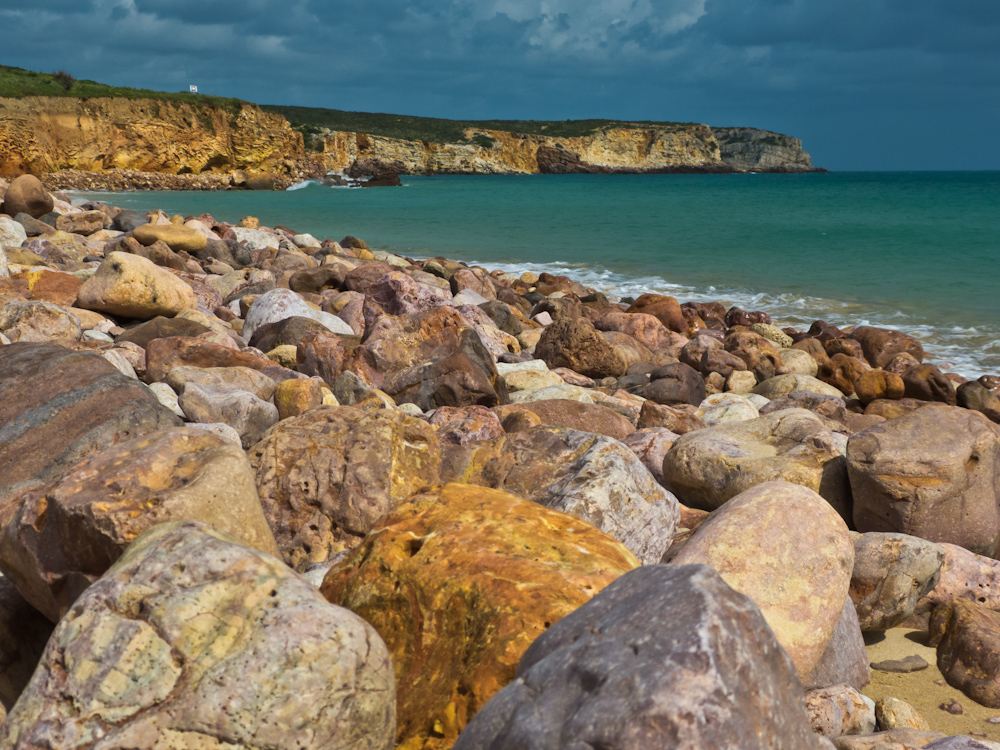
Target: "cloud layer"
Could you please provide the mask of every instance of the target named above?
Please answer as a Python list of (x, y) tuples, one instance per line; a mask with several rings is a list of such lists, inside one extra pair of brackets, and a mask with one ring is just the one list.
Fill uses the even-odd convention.
[(559, 119), (589, 117), (689, 121), (761, 127), (800, 136), (817, 164), (834, 169), (1000, 169), (1000, 149), (991, 130), (1000, 117), (1000, 13), (995, 0), (834, 0), (822, 4), (811, 0), (353, 0), (337, 3), (308, 0), (246, 0), (237, 6), (218, 0), (45, 0), (0, 11), (0, 27), (16, 30), (6, 36), (4, 63), (39, 70), (66, 69), (79, 78), (155, 89), (180, 90), (195, 82), (203, 92), (243, 97), (252, 101), (461, 118)]

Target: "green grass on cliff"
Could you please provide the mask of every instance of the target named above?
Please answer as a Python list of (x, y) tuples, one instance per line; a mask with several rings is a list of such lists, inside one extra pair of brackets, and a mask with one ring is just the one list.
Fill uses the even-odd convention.
[(82, 98), (110, 97), (136, 99), (175, 100), (220, 107), (233, 111), (242, 103), (239, 99), (193, 94), (186, 92), (165, 92), (125, 87), (115, 87), (89, 80), (76, 80), (69, 89), (65, 88), (54, 73), (45, 73), (30, 71), (19, 68), (0, 65), (0, 97), (19, 98), (31, 96), (56, 96)]
[(275, 105), (260, 105), (264, 110), (283, 115), (294, 127), (307, 134), (314, 133), (323, 128), (335, 131), (357, 132), (393, 138), (441, 143), (457, 143), (466, 141), (465, 130), (469, 128), (561, 137), (577, 137), (589, 135), (607, 127), (621, 127), (636, 128), (653, 126), (663, 128), (682, 128), (690, 123), (654, 122), (631, 122), (601, 119), (556, 121), (494, 120), (465, 121), (389, 114), (353, 112), (329, 109)]

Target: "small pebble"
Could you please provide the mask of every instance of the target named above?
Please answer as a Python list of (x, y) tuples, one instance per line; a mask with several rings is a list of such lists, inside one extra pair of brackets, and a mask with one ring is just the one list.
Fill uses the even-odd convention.
[(888, 660), (869, 664), (872, 670), (894, 673), (911, 673), (929, 668), (928, 662), (919, 655), (911, 655), (902, 659), (896, 660)]
[(986, 719), (987, 723), (994, 724), (1000, 724), (1000, 716), (996, 716)]
[(955, 715), (959, 715), (963, 714), (963, 709), (960, 703), (953, 699), (952, 701), (943, 703), (938, 707), (941, 709)]

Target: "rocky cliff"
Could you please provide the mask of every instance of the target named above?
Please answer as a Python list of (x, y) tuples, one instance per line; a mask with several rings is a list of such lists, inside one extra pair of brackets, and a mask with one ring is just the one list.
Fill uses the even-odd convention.
[(737, 172), (803, 172), (826, 171), (812, 167), (810, 155), (803, 150), (801, 140), (793, 137), (764, 130), (749, 128), (711, 128), (712, 132), (719, 145), (721, 158)]
[(732, 172), (722, 159), (718, 144), (707, 125), (682, 124), (661, 127), (620, 127), (602, 128), (587, 136), (558, 138), (493, 130), (467, 129), (465, 143), (438, 143), (405, 140), (348, 132), (325, 132), (321, 160), (327, 169), (352, 173), (455, 174), (608, 173), (699, 172)]
[(245, 170), (285, 173), (304, 155), (302, 136), (281, 116), (268, 113), (247, 102), (228, 108), (168, 100), (112, 98), (27, 97), (0, 99), (0, 177), (29, 172), (38, 174), (68, 169), (101, 172), (112, 169), (128, 169), (175, 174)]
[[(440, 143), (331, 130), (309, 135), (310, 149), (306, 150), (303, 137), (284, 117), (244, 102), (226, 106), (165, 99), (29, 97), (0, 99), (0, 177), (25, 173), (70, 175), (54, 183), (68, 187), (149, 188), (149, 181), (136, 181), (135, 173), (181, 176), (153, 187), (177, 188), (179, 182), (194, 190), (251, 184), (253, 179), (215, 178), (232, 172), (268, 173), (268, 188), (331, 171), (345, 172), (356, 176), (391, 172), (405, 174), (656, 173), (685, 172), (812, 171), (810, 158), (796, 138), (749, 128), (712, 128), (697, 124), (621, 124), (604, 126), (580, 137), (560, 137), (467, 127), (460, 143)], [(94, 180), (81, 178), (81, 174), (95, 174)]]

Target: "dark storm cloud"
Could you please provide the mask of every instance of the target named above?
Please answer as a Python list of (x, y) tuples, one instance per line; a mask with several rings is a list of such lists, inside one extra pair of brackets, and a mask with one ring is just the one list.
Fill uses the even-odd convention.
[(1000, 14), (995, 0), (688, 0), (377, 0), (332, 3), (320, 0), (247, 0), (237, 6), (226, 0), (43, 0), (16, 10), (0, 9), (0, 26), (16, 31), (6, 37), (4, 63), (40, 70), (67, 69), (77, 76), (116, 84), (175, 90), (196, 82), (203, 92), (238, 96), (256, 101), (448, 117), (560, 119), (586, 117), (661, 119), (758, 126), (801, 136), (817, 163), (834, 168), (999, 168), (1000, 150), (990, 129), (1000, 117)]

